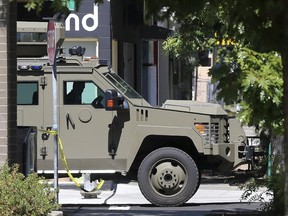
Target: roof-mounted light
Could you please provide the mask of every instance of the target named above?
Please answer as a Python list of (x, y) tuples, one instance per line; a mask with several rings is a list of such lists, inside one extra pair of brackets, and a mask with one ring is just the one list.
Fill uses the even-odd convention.
[(30, 66), (28, 65), (18, 65), (18, 69), (21, 70), (29, 70), (30, 68)]
[(40, 70), (44, 67), (41, 65), (31, 65), (31, 69), (34, 70)]
[(18, 69), (24, 71), (29, 71), (27, 70), (32, 71), (39, 71), (43, 69), (43, 65), (18, 65)]

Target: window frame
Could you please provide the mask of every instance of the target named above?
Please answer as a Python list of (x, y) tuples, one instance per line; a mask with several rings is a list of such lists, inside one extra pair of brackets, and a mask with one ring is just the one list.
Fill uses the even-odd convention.
[[(105, 93), (93, 80), (63, 80), (63, 99), (62, 101), (63, 105), (67, 106), (72, 105), (72, 106), (79, 105), (85, 106), (90, 105), (91, 105), (95, 108), (104, 108), (104, 104), (102, 101), (101, 103), (103, 107), (95, 107), (93, 106), (93, 102), (98, 96), (103, 95), (103, 99), (104, 99)], [(87, 87), (86, 84), (90, 84), (89, 83), (93, 84), (94, 88), (97, 92), (97, 94), (95, 98), (90, 102), (72, 103), (67, 103), (67, 95), (72, 91), (74, 82), (83, 82), (85, 83), (85, 89), (86, 87)], [(70, 82), (71, 84), (71, 88), (69, 91), (67, 86)], [(82, 93), (81, 94), (83, 97), (83, 94), (85, 91), (86, 90), (84, 89)]]

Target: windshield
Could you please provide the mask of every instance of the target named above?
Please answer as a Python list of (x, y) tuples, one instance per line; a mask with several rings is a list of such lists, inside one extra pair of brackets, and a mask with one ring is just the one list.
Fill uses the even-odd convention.
[(108, 72), (103, 75), (121, 92), (126, 96), (129, 98), (142, 98), (133, 88), (120, 77), (115, 73)]

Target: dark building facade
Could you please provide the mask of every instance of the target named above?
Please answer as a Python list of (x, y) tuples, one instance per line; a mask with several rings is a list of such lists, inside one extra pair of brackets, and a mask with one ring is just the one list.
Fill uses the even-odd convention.
[(88, 0), (83, 0), (78, 11), (72, 10), (70, 15), (66, 18), (65, 23), (65, 34), (66, 38), (64, 43), (64, 47), (66, 46), (81, 45), (86, 48), (86, 56), (99, 58), (99, 60), (103, 61), (109, 65), (111, 65), (111, 47), (110, 6), (110, 1), (105, 0), (103, 4), (94, 4), (94, 1)]
[[(173, 68), (168, 56), (162, 51), (162, 42), (173, 32), (166, 26), (160, 27), (157, 21), (145, 18), (145, 13), (144, 1), (124, 0), (104, 0), (102, 4), (96, 4), (90, 0), (83, 0), (78, 11), (72, 9), (71, 12), (64, 22), (65, 26), (65, 30), (64, 53), (68, 55), (69, 48), (79, 45), (86, 48), (85, 57), (90, 58), (97, 58), (102, 63), (111, 65), (113, 69), (153, 105), (161, 105), (167, 98), (173, 98)], [(39, 14), (24, 13), (23, 8), (23, 4), (18, 4), (20, 15), (17, 20), (24, 21), (43, 21), (43, 17), (51, 17), (54, 15), (52, 10), (44, 10)], [(49, 8), (48, 2), (44, 2), (44, 7)]]
[(77, 12), (72, 10), (70, 15), (65, 20), (66, 38), (63, 46), (69, 48), (74, 45), (80, 45), (86, 47), (86, 52), (85, 56), (98, 58), (101, 63), (106, 63), (111, 66), (118, 74), (141, 94), (153, 105), (159, 105), (172, 95), (169, 90), (170, 76), (171, 71), (169, 68), (168, 56), (163, 53), (162, 49), (162, 43), (172, 31), (169, 29), (157, 26), (157, 22), (150, 21), (145, 20), (145, 12), (144, 1), (122, 0), (113, 0), (109, 1), (105, 0), (103, 4), (95, 5), (93, 1), (83, 0), (79, 9)]

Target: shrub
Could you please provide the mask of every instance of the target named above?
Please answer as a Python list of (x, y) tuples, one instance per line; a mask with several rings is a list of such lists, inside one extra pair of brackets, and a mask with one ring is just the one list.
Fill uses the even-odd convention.
[(53, 210), (59, 209), (60, 207), (55, 201), (55, 193), (51, 186), (42, 178), (37, 176), (35, 173), (31, 173), (26, 177), (22, 174), (18, 172), (19, 165), (14, 165), (10, 167), (5, 163), (0, 170), (0, 211), (2, 216), (31, 216), (39, 216), (46, 215)]
[[(279, 160), (278, 163), (275, 163), (272, 167), (272, 175), (260, 180), (255, 178), (250, 179), (250, 181), (243, 185), (242, 184), (242, 189), (244, 189), (244, 193), (242, 195), (242, 199), (251, 202), (255, 202), (257, 201), (262, 203), (261, 210), (267, 213), (267, 215), (282, 216), (284, 215), (284, 193), (285, 177), (283, 169), (278, 165), (274, 165), (279, 164)], [(271, 200), (265, 203), (265, 196), (270, 196)], [(267, 189), (259, 193), (259, 187), (264, 187)]]

